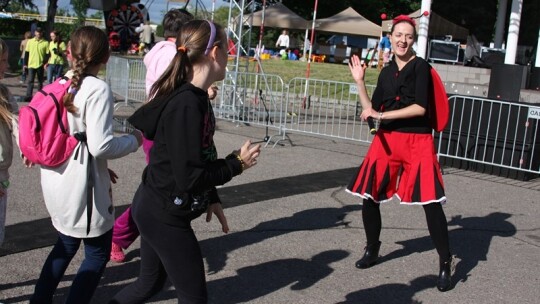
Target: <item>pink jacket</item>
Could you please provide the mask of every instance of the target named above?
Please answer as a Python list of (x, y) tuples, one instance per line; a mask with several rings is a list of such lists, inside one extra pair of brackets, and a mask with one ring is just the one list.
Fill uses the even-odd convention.
[(165, 40), (157, 43), (144, 57), (144, 63), (146, 67), (146, 92), (148, 96), (151, 87), (158, 79), (167, 68), (177, 52), (176, 46), (174, 42), (169, 41)]
[[(174, 57), (177, 51), (175, 43), (170, 41), (165, 40), (157, 43), (144, 57), (144, 63), (146, 67), (146, 78), (145, 82), (146, 88), (146, 94), (149, 95), (151, 87), (158, 79), (167, 68)], [(147, 164), (149, 161), (149, 152), (154, 142), (143, 138), (143, 151), (145, 152)]]

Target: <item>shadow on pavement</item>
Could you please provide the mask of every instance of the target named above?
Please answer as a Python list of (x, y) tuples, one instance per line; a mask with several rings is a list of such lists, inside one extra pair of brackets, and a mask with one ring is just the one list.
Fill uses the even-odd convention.
[[(330, 188), (338, 187), (346, 184), (351, 176), (354, 174), (355, 168), (348, 168), (335, 170), (287, 177), (240, 185), (222, 188), (218, 190), (225, 208), (278, 198), (319, 191)], [(49, 218), (41, 219), (7, 226), (6, 229), (4, 245), (0, 249), (0, 256), (8, 255), (53, 245), (57, 237), (57, 233), (51, 223)], [(127, 206), (120, 206), (116, 208), (116, 216), (123, 213)]]

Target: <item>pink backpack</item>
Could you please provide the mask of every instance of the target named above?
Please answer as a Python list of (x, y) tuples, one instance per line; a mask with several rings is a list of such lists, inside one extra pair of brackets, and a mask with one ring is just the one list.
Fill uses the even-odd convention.
[(67, 111), (64, 106), (63, 101), (63, 97), (67, 92), (72, 80), (63, 77), (39, 90), (28, 105), (21, 108), (19, 112), (19, 143), (22, 154), (28, 159), (35, 164), (53, 167), (60, 165), (70, 157), (80, 141), (85, 141), (86, 137), (84, 133), (80, 133), (70, 136), (67, 118)]

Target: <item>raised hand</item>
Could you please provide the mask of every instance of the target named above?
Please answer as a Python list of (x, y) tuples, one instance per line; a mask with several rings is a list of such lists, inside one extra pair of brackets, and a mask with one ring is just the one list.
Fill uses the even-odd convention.
[(354, 79), (357, 83), (365, 81), (364, 80), (366, 67), (368, 66), (364, 63), (363, 63), (357, 55), (353, 55), (350, 59), (349, 66), (349, 68)]

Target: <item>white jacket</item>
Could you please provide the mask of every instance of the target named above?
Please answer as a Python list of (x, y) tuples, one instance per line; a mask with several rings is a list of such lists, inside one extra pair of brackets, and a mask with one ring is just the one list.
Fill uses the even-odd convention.
[(136, 138), (130, 134), (119, 137), (114, 137), (112, 123), (114, 102), (110, 88), (105, 82), (95, 77), (87, 76), (83, 80), (80, 88), (74, 99), (74, 104), (78, 109), (77, 115), (68, 114), (68, 121), (71, 134), (78, 132), (86, 131), (88, 148), (93, 157), (92, 168), (94, 175), (94, 200), (89, 234), (87, 235), (86, 189), (88, 152), (85, 146), (81, 146), (82, 154), (75, 160), (73, 155), (65, 163), (58, 167), (41, 167), (41, 183), (45, 202), (54, 227), (63, 234), (78, 238), (97, 237), (112, 229), (114, 222), (114, 210), (109, 193), (111, 186), (110, 177), (108, 171), (107, 159), (119, 158), (137, 150), (138, 146)]

